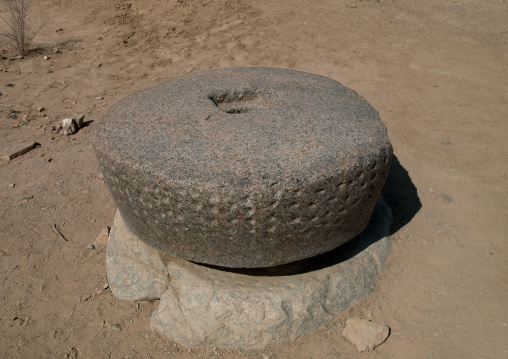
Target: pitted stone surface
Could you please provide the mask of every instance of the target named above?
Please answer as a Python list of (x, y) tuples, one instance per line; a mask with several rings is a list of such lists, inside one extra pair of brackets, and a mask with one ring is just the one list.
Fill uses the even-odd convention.
[(228, 267), (265, 267), (283, 264), (324, 253), (352, 239), (365, 228), (387, 175), (391, 159), (392, 149), (385, 128), (376, 110), (354, 91), (329, 78), (291, 70), (270, 68), (240, 68), (215, 70), (182, 76), (132, 94), (109, 109), (97, 127), (94, 142), (96, 153), (106, 181), (128, 227), (144, 241), (162, 251), (192, 261)]
[(289, 264), (283, 268), (273, 269), (272, 275), (245, 275), (208, 268), (174, 257), (166, 259), (168, 271), (171, 279), (168, 290), (162, 297), (158, 308), (152, 315), (151, 328), (157, 330), (182, 345), (195, 348), (212, 347), (231, 349), (258, 349), (293, 341), (331, 321), (348, 307), (365, 298), (374, 290), (377, 275), (383, 269), (378, 265), (383, 263), (390, 245), (389, 228), (391, 221), (391, 211), (381, 198), (372, 215), (372, 220), (362, 234), (346, 245), (351, 252), (336, 251), (327, 254), (327, 258), (318, 257), (300, 264)]

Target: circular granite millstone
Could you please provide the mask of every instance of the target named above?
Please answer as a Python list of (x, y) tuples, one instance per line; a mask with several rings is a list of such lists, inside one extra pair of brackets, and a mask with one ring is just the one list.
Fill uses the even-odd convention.
[(365, 228), (387, 177), (392, 151), (386, 129), (375, 109), (354, 91), (329, 78), (293, 70), (270, 68), (237, 68), (207, 71), (179, 77), (135, 93), (118, 102), (105, 113), (96, 130), (94, 141), (95, 151), (106, 181), (125, 222), (135, 235), (161, 251), (192, 261), (227, 267), (268, 267), (303, 259), (331, 250), (352, 239)]

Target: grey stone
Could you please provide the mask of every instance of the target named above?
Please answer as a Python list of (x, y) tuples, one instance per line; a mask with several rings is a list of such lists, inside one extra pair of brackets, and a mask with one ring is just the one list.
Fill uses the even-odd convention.
[(137, 238), (125, 225), (119, 212), (117, 211), (107, 246), (106, 256), (107, 270), (109, 285), (114, 295), (120, 299), (137, 300), (151, 300), (160, 298), (167, 289), (169, 280), (167, 270), (162, 261), (157, 250), (154, 249)]
[(189, 262), (179, 258), (166, 256), (165, 260), (171, 280), (168, 291), (162, 296), (158, 309), (152, 314), (151, 327), (184, 346), (196, 348), (211, 346), (228, 349), (257, 349), (290, 342), (333, 320), (343, 310), (368, 296), (374, 289), (377, 275), (381, 270), (390, 245), (389, 228), (391, 221), (391, 212), (381, 197), (367, 229), (355, 239), (347, 244), (345, 250), (314, 258), (298, 265), (294, 264), (276, 269), (271, 273), (257, 273), (250, 275), (223, 271)]
[(95, 131), (94, 147), (107, 184), (128, 227), (144, 241), (164, 252), (192, 261), (227, 267), (269, 267), (311, 257), (331, 250), (350, 240), (364, 230), (386, 178), (391, 161), (392, 149), (386, 131), (377, 111), (354, 91), (329, 78), (292, 70), (269, 68), (240, 68), (208, 71), (179, 77), (133, 94), (113, 106), (106, 112)]
[(383, 343), (389, 337), (389, 328), (385, 325), (372, 322), (366, 319), (354, 318), (349, 318), (342, 335), (349, 341), (357, 347), (360, 352), (371, 351), (377, 346)]

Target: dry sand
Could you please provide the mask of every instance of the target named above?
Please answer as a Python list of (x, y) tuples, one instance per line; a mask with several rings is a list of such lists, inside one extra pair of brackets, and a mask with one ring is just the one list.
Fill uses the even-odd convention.
[[(506, 203), (508, 159), (508, 1), (411, 1), (305, 0), (288, 2), (211, 0), (125, 1), (41, 0), (33, 9), (31, 21), (45, 24), (35, 40), (36, 52), (23, 59), (0, 61), (0, 148), (35, 140), (42, 146), (9, 162), (0, 161), (0, 358), (305, 358), (508, 358), (508, 272), (507, 239), (508, 207)], [(105, 239), (97, 241), (94, 250), (86, 249), (113, 220), (116, 207), (100, 175), (91, 145), (91, 133), (104, 110), (128, 93), (178, 75), (206, 69), (239, 66), (267, 66), (291, 68), (328, 76), (359, 92), (378, 110), (387, 127), (397, 157), (384, 193), (395, 214), (392, 250), (375, 292), (324, 327), (287, 345), (256, 351), (189, 350), (149, 330), (149, 319), (158, 302), (133, 303), (116, 299), (105, 285)], [(347, 318), (354, 316), (372, 319), (391, 328), (389, 340), (370, 353), (359, 354), (340, 334)], [(87, 126), (71, 137), (52, 133), (50, 127), (68, 115), (84, 113)], [(54, 223), (68, 241), (55, 234)], [(40, 105), (47, 116), (36, 117)], [(15, 120), (9, 110), (19, 111)], [(7, 59), (16, 55), (4, 50)]]

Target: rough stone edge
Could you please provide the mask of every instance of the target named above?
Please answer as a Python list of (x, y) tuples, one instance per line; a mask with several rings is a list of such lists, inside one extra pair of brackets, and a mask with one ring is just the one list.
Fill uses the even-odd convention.
[(146, 244), (131, 232), (125, 224), (119, 211), (117, 210), (107, 246), (106, 253), (106, 266), (108, 277), (109, 285), (113, 293), (117, 298), (136, 301), (137, 300), (150, 300), (159, 299), (168, 288), (169, 280), (167, 270), (161, 259), (157, 250)]
[[(377, 274), (381, 272), (390, 247), (389, 229), (392, 221), (391, 211), (381, 195), (368, 226), (361, 236), (360, 243), (367, 245), (366, 249), (349, 259), (336, 265), (316, 271), (295, 276), (251, 278), (240, 274), (226, 273), (197, 265), (178, 258), (169, 261), (168, 268), (171, 279), (169, 290), (163, 295), (159, 308), (152, 315), (151, 328), (160, 332), (184, 346), (196, 348), (211, 346), (227, 349), (257, 349), (289, 342), (316, 329), (338, 316), (341, 311), (367, 297), (375, 288)], [(210, 317), (211, 321), (206, 323), (206, 315), (198, 316), (200, 322), (192, 322), (193, 312), (203, 310), (197, 301), (184, 302), (183, 297), (189, 294), (206, 297), (212, 294), (215, 299), (219, 295), (232, 306), (244, 307), (251, 297), (257, 300), (279, 298), (282, 310), (288, 315), (275, 325), (260, 325), (241, 310), (229, 323), (224, 323), (223, 328), (236, 324), (241, 328), (249, 328), (246, 335), (242, 337), (229, 329), (217, 334), (216, 315)], [(182, 271), (195, 285), (191, 288), (186, 287), (186, 283), (178, 280)], [(290, 312), (284, 307), (284, 303), (292, 303)], [(163, 323), (170, 317), (172, 323)], [(261, 329), (255, 333), (256, 325)]]

